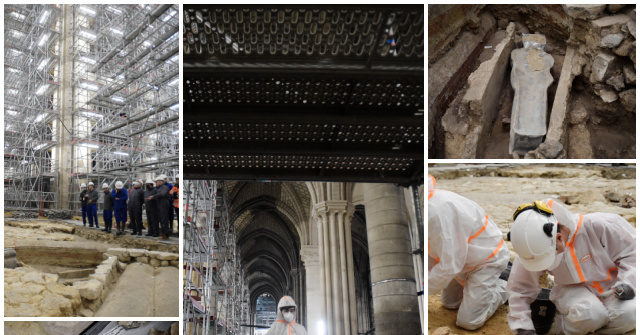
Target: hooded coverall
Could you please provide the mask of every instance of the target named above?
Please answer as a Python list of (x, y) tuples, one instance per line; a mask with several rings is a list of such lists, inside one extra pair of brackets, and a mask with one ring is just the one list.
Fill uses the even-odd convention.
[[(557, 267), (547, 271), (554, 276), (555, 285), (551, 292), (550, 299), (556, 306), (557, 312), (552, 330), (557, 333), (570, 335), (585, 334), (598, 330), (598, 334), (622, 334), (635, 328), (635, 298), (628, 300), (621, 300), (612, 295), (602, 299), (599, 295), (609, 290), (617, 283), (624, 283), (635, 289), (635, 229), (624, 219), (618, 215), (606, 213), (595, 213), (584, 215), (574, 215), (557, 201), (546, 199), (559, 223), (569, 228), (570, 232), (565, 250), (560, 256), (561, 260)], [(517, 329), (534, 330), (531, 314), (530, 305), (541, 290), (538, 279), (546, 271), (534, 272), (527, 271), (516, 256), (510, 275), (507, 287), (509, 294), (509, 309), (508, 320), (509, 326), (514, 333)]]
[(289, 307), (296, 307), (294, 300), (288, 296), (283, 296), (280, 300), (278, 304), (277, 311), (277, 318), (268, 331), (265, 335), (307, 335), (305, 328), (294, 321), (292, 322), (287, 322), (284, 318), (280, 308)]
[(127, 218), (127, 201), (128, 195), (127, 190), (123, 188), (119, 190), (113, 188), (111, 195), (114, 202), (114, 214), (118, 233), (124, 231)]
[(495, 224), (478, 204), (453, 192), (435, 189), (435, 180), (429, 175), (428, 216), (428, 261), (429, 279), (428, 283), (429, 295), (435, 294), (441, 291), (441, 299), (445, 308), (452, 309), (459, 308), (456, 323), (459, 327), (471, 330), (477, 329), (483, 325), (507, 299), (506, 282), (498, 277), (507, 266), (510, 254), (499, 230)]

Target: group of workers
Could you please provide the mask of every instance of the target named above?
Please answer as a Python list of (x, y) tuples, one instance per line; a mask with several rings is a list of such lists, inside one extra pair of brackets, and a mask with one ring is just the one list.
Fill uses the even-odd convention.
[[(515, 210), (512, 226), (507, 236), (516, 254), (509, 273), (510, 254), (502, 233), (484, 210), (475, 202), (455, 193), (436, 188), (436, 179), (429, 174), (428, 191), (428, 249), (429, 295), (440, 293), (443, 306), (448, 309), (458, 309), (456, 325), (467, 330), (478, 330), (495, 312), (498, 307), (508, 301), (508, 325), (512, 332), (520, 335), (543, 334), (623, 334), (635, 329), (635, 228), (621, 216), (609, 213), (573, 214), (558, 200), (550, 199), (524, 204)], [(540, 277), (552, 275), (554, 284), (548, 299), (552, 305), (540, 310), (535, 308), (541, 290)]]
[[(107, 183), (102, 184), (103, 194), (103, 217), (105, 228), (102, 230), (111, 234), (114, 217), (116, 225), (116, 235), (121, 235), (125, 233), (127, 221), (131, 230), (131, 234), (141, 236), (144, 228), (142, 217), (143, 205), (146, 212), (148, 230), (146, 236), (159, 237), (167, 240), (173, 230), (173, 218), (178, 218), (179, 204), (179, 178), (176, 178), (176, 185), (169, 183), (166, 175), (159, 175), (154, 179), (148, 179), (144, 184), (142, 180), (135, 180), (125, 185), (122, 181), (115, 181), (115, 188), (111, 189)], [(99, 195), (95, 189), (93, 181), (86, 185), (82, 183), (80, 197), (82, 212), (83, 226), (89, 223), (89, 227), (99, 228), (97, 216), (97, 206)]]

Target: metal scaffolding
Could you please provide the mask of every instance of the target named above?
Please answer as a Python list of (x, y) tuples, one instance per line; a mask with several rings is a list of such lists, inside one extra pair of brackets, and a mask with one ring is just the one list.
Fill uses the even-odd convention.
[[(69, 209), (79, 207), (77, 198), (80, 183), (91, 181), (97, 184), (151, 178), (153, 174), (177, 175), (179, 162), (178, 106), (179, 73), (178, 36), (178, 5), (9, 5), (5, 6), (5, 102), (5, 206), (11, 208), (53, 207), (59, 194), (65, 194)], [(55, 184), (54, 179), (64, 170), (69, 178), (66, 184)]]
[(249, 322), (249, 293), (236, 244), (236, 234), (235, 227), (229, 220), (228, 205), (224, 196), (222, 184), (216, 181), (194, 181), (186, 180), (184, 184), (185, 193), (184, 242), (183, 323), (183, 334), (248, 334), (249, 330), (240, 326)]

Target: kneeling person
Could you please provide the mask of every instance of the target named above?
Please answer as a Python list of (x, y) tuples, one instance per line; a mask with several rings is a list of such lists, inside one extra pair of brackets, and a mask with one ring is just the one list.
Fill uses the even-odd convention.
[(541, 290), (538, 279), (546, 271), (554, 276), (555, 285), (551, 291), (550, 299), (555, 305), (557, 313), (551, 330), (551, 334), (586, 334), (596, 331), (600, 334), (622, 334), (635, 329), (635, 229), (619, 215), (606, 213), (595, 213), (584, 215), (575, 215), (557, 201), (549, 199), (521, 206), (515, 213), (513, 226), (509, 234), (514, 250), (518, 255), (514, 262), (508, 282), (509, 306), (508, 322), (510, 328), (518, 334), (536, 334), (531, 314), (531, 304)]
[(502, 272), (507, 266), (510, 254), (504, 241), (501, 232), (481, 207), (476, 203), (455, 193), (443, 190), (435, 189), (435, 179), (429, 175), (428, 218), (429, 239), (428, 244), (429, 295), (435, 294), (441, 291), (441, 299), (445, 308), (458, 310), (456, 325), (464, 329), (473, 330), (480, 328), (495, 312), (497, 308), (507, 300), (506, 281), (499, 278)]

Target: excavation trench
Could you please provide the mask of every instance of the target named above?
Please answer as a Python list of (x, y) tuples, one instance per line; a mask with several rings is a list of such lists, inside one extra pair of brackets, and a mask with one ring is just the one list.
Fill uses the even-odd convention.
[[(455, 36), (450, 43), (432, 51), (435, 56), (429, 60), (429, 157), (434, 158), (630, 158), (635, 156), (635, 6), (621, 6), (615, 13), (604, 10), (590, 18), (583, 17), (560, 5), (523, 5), (519, 6), (489, 5), (467, 7), (467, 17), (455, 21), (458, 6), (450, 6), (448, 10), (430, 5), (430, 51), (437, 38), (443, 35)], [(530, 110), (535, 110), (544, 130), (537, 143), (523, 151), (511, 152), (509, 145), (512, 128), (517, 127), (511, 117), (518, 115), (512, 103), (519, 98), (514, 89), (514, 78), (526, 83), (519, 97), (528, 97), (532, 100), (518, 106), (540, 105)], [(545, 38), (544, 50), (553, 64), (546, 70), (552, 79), (551, 85), (525, 77), (514, 69), (514, 53), (525, 48), (522, 41), (528, 33)], [(451, 28), (447, 31), (436, 29), (431, 33), (431, 22), (438, 22), (451, 19)], [(539, 91), (546, 92), (546, 101), (532, 93), (528, 86), (540, 87)], [(619, 46), (611, 47), (607, 41), (614, 35)], [(529, 76), (536, 73), (531, 62), (526, 65)], [(451, 34), (457, 25), (459, 30)]]
[[(100, 233), (89, 234), (80, 232), (68, 224), (43, 220), (10, 220), (5, 223), (5, 316), (100, 316), (177, 317), (179, 312), (178, 269), (178, 253), (129, 247), (129, 243), (118, 244), (118, 240), (111, 240), (108, 235), (109, 244), (100, 239)], [(159, 244), (160, 249), (167, 247)]]

